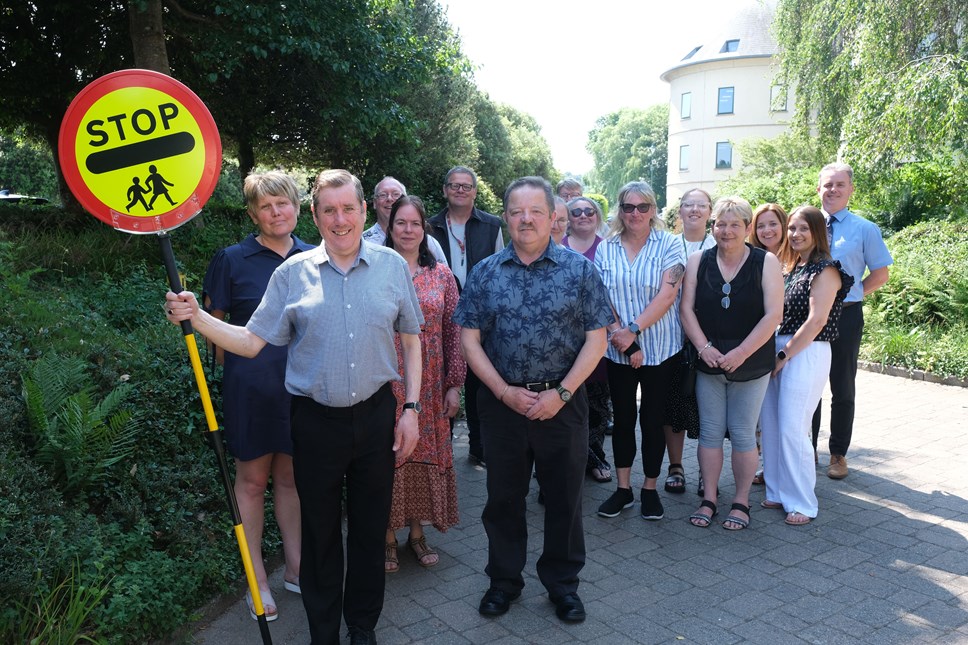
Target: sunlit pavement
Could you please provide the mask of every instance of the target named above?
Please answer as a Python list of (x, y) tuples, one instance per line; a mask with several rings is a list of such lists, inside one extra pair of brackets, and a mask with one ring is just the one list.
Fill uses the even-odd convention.
[[(850, 476), (840, 482), (826, 478), (826, 426), (822, 431), (817, 486), (821, 514), (803, 528), (784, 525), (782, 512), (762, 509), (763, 486), (753, 487), (751, 525), (746, 531), (728, 532), (720, 527), (733, 492), (729, 467), (724, 472), (717, 521), (708, 529), (693, 528), (685, 519), (698, 507), (696, 441), (686, 440), (687, 494), (661, 493), (666, 518), (655, 523), (641, 520), (637, 504), (615, 519), (599, 518), (594, 512), (615, 486), (586, 480), (584, 506), (587, 558), (579, 591), (589, 613), (586, 622), (572, 626), (559, 621), (533, 569), (542, 544), (543, 508), (536, 503), (536, 481), (529, 497), (529, 555), (522, 598), (501, 618), (479, 616), (476, 606), (489, 583), (484, 573), (487, 544), (480, 517), (485, 500), (485, 473), (467, 464), (466, 430), (459, 426), (454, 448), (462, 524), (444, 534), (428, 529), (428, 543), (440, 552), (440, 564), (424, 570), (407, 547), (400, 548), (401, 571), (388, 577), (385, 606), (376, 634), (381, 645), (397, 643), (724, 643), (968, 643), (968, 390), (859, 371), (856, 424), (849, 458)], [(262, 643), (259, 632), (240, 599), (213, 621), (195, 630), (196, 643)], [(282, 590), (282, 568), (271, 576), (281, 618), (269, 624), (274, 644), (309, 643), (308, 627), (299, 597)], [(642, 486), (641, 462), (633, 472), (633, 487)], [(825, 422), (829, 408), (829, 393), (825, 393)]]

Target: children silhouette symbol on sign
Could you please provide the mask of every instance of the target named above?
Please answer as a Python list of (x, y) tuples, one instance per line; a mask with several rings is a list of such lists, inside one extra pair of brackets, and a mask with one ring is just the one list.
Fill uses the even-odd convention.
[(153, 195), (148, 205), (147, 210), (152, 210), (155, 200), (163, 194), (173, 207), (176, 203), (171, 198), (168, 192), (168, 186), (174, 186), (174, 184), (165, 180), (161, 174), (159, 174), (155, 165), (149, 166), (149, 175), (145, 183), (147, 188), (151, 190)]
[(127, 192), (127, 197), (130, 200), (126, 207), (126, 211), (130, 213), (130, 208), (139, 201), (146, 211), (152, 210), (145, 201), (143, 195), (149, 192), (147, 189), (141, 186), (139, 177), (136, 176), (132, 178), (133, 183), (129, 188)]

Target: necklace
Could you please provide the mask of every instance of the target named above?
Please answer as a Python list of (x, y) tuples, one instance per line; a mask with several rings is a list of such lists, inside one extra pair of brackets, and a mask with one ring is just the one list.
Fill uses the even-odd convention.
[(719, 253), (716, 254), (716, 262), (724, 282), (721, 288), (723, 296), (721, 300), (721, 305), (723, 309), (729, 309), (731, 303), (730, 299), (731, 289), (731, 281), (736, 278), (749, 254), (749, 247), (745, 247), (743, 256), (736, 266), (731, 276), (727, 279), (723, 264), (720, 257)]
[[(446, 222), (449, 234), (457, 244), (461, 253), (461, 260), (460, 265), (464, 266), (466, 251), (465, 241), (460, 239), (455, 235), (451, 226), (451, 221), (448, 213), (446, 216)], [(466, 240), (466, 227), (465, 229), (464, 236)]]
[[(683, 232), (681, 239), (684, 251), (687, 257), (687, 259), (690, 254), (689, 245), (696, 244), (695, 242), (687, 242), (687, 241)], [(698, 244), (696, 250), (702, 250), (705, 243), (710, 234), (706, 233), (703, 238)]]

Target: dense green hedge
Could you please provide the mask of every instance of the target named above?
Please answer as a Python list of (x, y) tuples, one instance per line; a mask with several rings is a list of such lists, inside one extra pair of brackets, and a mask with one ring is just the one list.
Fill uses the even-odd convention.
[[(85, 631), (109, 643), (135, 643), (160, 638), (190, 621), (195, 611), (242, 576), (240, 561), (214, 459), (205, 439), (206, 426), (180, 331), (165, 320), (159, 307), (167, 288), (156, 236), (131, 236), (117, 232), (87, 216), (72, 217), (52, 208), (0, 206), (0, 277), (6, 289), (0, 304), (0, 567), (5, 584), (0, 585), (0, 642), (17, 642), (40, 635), (42, 643), (61, 638), (40, 630), (50, 621), (41, 611), (60, 584), (74, 573), (83, 586), (107, 591), (85, 622)], [(132, 455), (110, 468), (107, 480), (69, 497), (36, 460), (38, 440), (26, 421), (21, 379), (35, 359), (51, 356), (83, 358), (96, 401), (123, 382), (132, 387), (127, 404), (142, 422)], [(197, 290), (209, 259), (217, 248), (242, 238), (252, 227), (242, 208), (216, 206), (172, 234), (172, 245), (188, 286)], [(310, 243), (319, 240), (306, 208), (298, 232)], [(279, 536), (269, 527), (265, 548), (278, 549)]]
[(886, 240), (894, 258), (889, 282), (865, 300), (866, 326), (862, 357), (870, 361), (968, 379), (968, 221), (929, 221), (910, 226)]

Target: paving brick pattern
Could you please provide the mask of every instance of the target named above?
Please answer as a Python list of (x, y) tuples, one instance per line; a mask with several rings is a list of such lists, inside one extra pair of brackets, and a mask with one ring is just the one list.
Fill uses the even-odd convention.
[[(637, 504), (615, 519), (599, 518), (594, 512), (615, 486), (586, 481), (584, 498), (587, 559), (579, 591), (589, 615), (584, 623), (571, 626), (558, 621), (533, 568), (542, 544), (543, 508), (536, 503), (536, 481), (529, 499), (529, 556), (523, 594), (506, 615), (492, 620), (478, 615), (477, 604), (489, 584), (484, 574), (487, 541), (479, 519), (485, 500), (485, 473), (468, 465), (466, 436), (460, 429), (454, 446), (462, 524), (443, 534), (428, 530), (428, 542), (440, 552), (440, 563), (430, 570), (421, 569), (409, 548), (400, 548), (401, 571), (388, 577), (385, 607), (376, 633), (380, 643), (498, 643), (711, 643), (968, 643), (968, 389), (863, 372), (858, 374), (858, 407), (847, 480), (835, 481), (825, 477), (826, 429), (822, 431), (817, 486), (821, 514), (804, 528), (784, 525), (782, 511), (760, 509), (764, 487), (754, 487), (751, 525), (746, 531), (726, 532), (717, 522), (703, 531), (685, 520), (698, 507), (695, 441), (686, 441), (687, 494), (661, 494), (666, 514), (661, 522), (642, 521)], [(196, 644), (262, 643), (259, 633), (241, 601), (193, 634)], [(281, 568), (271, 576), (281, 619), (270, 624), (274, 644), (308, 644), (308, 629), (299, 597), (282, 590)], [(721, 522), (733, 491), (730, 469), (725, 469), (720, 493)], [(633, 470), (633, 487), (642, 485), (641, 463)], [(829, 409), (829, 393), (825, 393), (825, 414)]]

